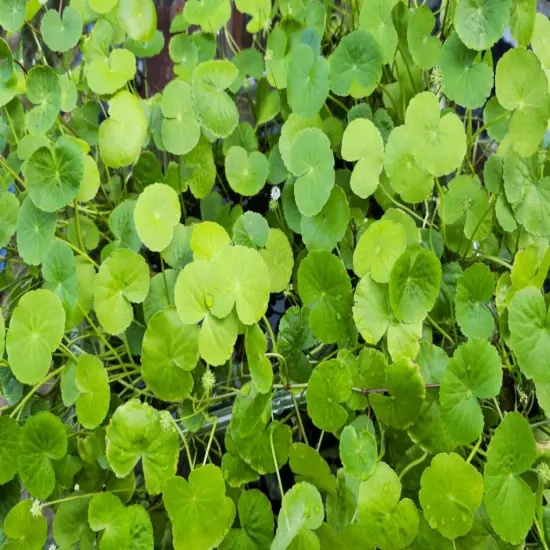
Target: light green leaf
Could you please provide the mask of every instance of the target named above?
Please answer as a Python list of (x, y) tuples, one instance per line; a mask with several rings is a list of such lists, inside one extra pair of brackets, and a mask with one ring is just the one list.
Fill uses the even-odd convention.
[(459, 444), (467, 444), (479, 437), (483, 429), (484, 422), (483, 415), (478, 399), (488, 399), (496, 397), (500, 391), (502, 383), (502, 366), (498, 352), (487, 340), (471, 340), (458, 346), (444, 373), (440, 390), (441, 415), (445, 428), (453, 440)]
[(56, 10), (48, 10), (42, 19), (41, 26), (41, 35), (46, 45), (52, 50), (58, 52), (66, 52), (72, 49), (78, 42), (82, 34), (83, 21), (79, 11), (71, 6), (68, 6), (64, 9), (61, 18)]
[(94, 307), (99, 320), (104, 329), (110, 334), (119, 334), (125, 331), (130, 325), (133, 318), (133, 312), (131, 303), (142, 303), (148, 294), (150, 281), (148, 267), (143, 257), (128, 249), (117, 249), (101, 265), (95, 279), (94, 286)]
[(441, 47), (440, 39), (436, 36), (431, 35), (436, 24), (436, 20), (432, 11), (428, 6), (422, 5), (415, 9), (410, 17), (407, 29), (407, 41), (411, 55), (415, 63), (423, 70), (429, 70), (437, 64)]
[(65, 428), (61, 420), (48, 411), (42, 411), (29, 418), (26, 422), (21, 432), (19, 450), (17, 456), (19, 475), (24, 486), (31, 495), (40, 499), (44, 499), (51, 495), (54, 490), (56, 481), (52, 460), (61, 460), (67, 454), (67, 437)]
[(175, 475), (179, 451), (177, 434), (170, 420), (166, 419), (166, 412), (160, 412), (145, 403), (133, 399), (118, 407), (112, 417), (106, 433), (106, 457), (111, 468), (118, 478), (128, 476), (141, 458), (144, 474), (146, 487), (149, 494), (154, 495), (161, 493), (165, 481)]
[(60, 344), (63, 336), (65, 324), (65, 312), (59, 298), (50, 291), (41, 289), (27, 292), (19, 301), (12, 314), (6, 340), (6, 345), (10, 367), (13, 373), (20, 382), (33, 385), (39, 382), (48, 372), (52, 358), (52, 354)]
[(30, 512), (34, 502), (30, 499), (25, 499), (20, 502), (10, 510), (5, 519), (3, 529), (5, 534), (10, 540), (4, 542), (3, 547), (6, 550), (34, 550), (43, 547), (46, 543), (48, 531), (48, 524), (41, 512), (37, 517)]
[(336, 482), (327, 463), (316, 450), (303, 443), (295, 443), (290, 447), (289, 460), (289, 464), (290, 468), (295, 475), (296, 482), (305, 481), (317, 487), (320, 491), (331, 492), (335, 491), (336, 487)]
[(147, 42), (153, 38), (157, 29), (157, 12), (153, 0), (118, 0), (118, 18), (130, 39), (141, 42)]
[(376, 465), (377, 455), (377, 449), (376, 440), (374, 436), (364, 428), (358, 428), (348, 425), (341, 432), (339, 449), (342, 462), (345, 471), (350, 474), (360, 479), (365, 479), (373, 473)]
[(354, 297), (353, 318), (359, 332), (366, 342), (373, 345), (377, 344), (387, 331), (391, 317), (391, 310), (388, 289), (387, 285), (374, 282), (370, 275), (365, 275), (360, 281), (356, 288)]
[(516, 545), (523, 542), (529, 531), (535, 518), (535, 496), (530, 487), (521, 476), (531, 468), (536, 456), (536, 444), (530, 427), (526, 419), (517, 412), (511, 412), (506, 415), (499, 426), (495, 431), (487, 450), (487, 461), (484, 472), (485, 492), (485, 504), (492, 526), (498, 535), (506, 541)]
[(102, 363), (97, 357), (85, 354), (79, 357), (75, 372), (75, 384), (80, 394), (76, 401), (76, 407), (77, 417), (80, 423), (87, 429), (93, 429), (102, 423), (106, 416), (109, 408), (110, 400), (110, 390), (108, 378), (108, 374)]
[(234, 146), (229, 149), (225, 159), (225, 170), (228, 183), (233, 191), (243, 196), (252, 196), (258, 194), (264, 186), (267, 179), (269, 167), (268, 161), (264, 154), (257, 151), (249, 153), (243, 148), (239, 146)]
[(21, 435), (21, 430), (17, 422), (8, 415), (0, 417), (0, 486), (10, 482), (16, 474), (18, 469), (17, 460), (14, 460), (13, 452), (18, 449)]
[(87, 74), (87, 79), (88, 85), (93, 92), (99, 95), (111, 95), (124, 86), (129, 81), (135, 77), (136, 69), (136, 59), (133, 53), (128, 50), (119, 48), (113, 50), (108, 57), (98, 57), (90, 64)]
[(164, 502), (173, 526), (173, 541), (175, 550), (183, 550), (187, 548), (192, 548), (198, 550), (207, 550), (217, 547), (229, 531), (235, 518), (235, 505), (231, 499), (225, 495), (225, 485), (222, 472), (218, 467), (212, 464), (208, 464), (195, 469), (191, 472), (187, 481), (181, 477), (175, 477), (169, 478), (164, 486)]
[(18, 224), (19, 208), (19, 201), (15, 195), (15, 194), (7, 192), (0, 192), (0, 246), (3, 247), (7, 245), (15, 233)]
[(383, 64), (389, 64), (394, 58), (397, 48), (398, 36), (392, 20), (392, 10), (398, 0), (364, 0), (359, 17), (359, 21), (361, 28), (371, 32), (380, 47)]
[(347, 410), (340, 404), (346, 402), (350, 397), (352, 389), (352, 380), (350, 372), (346, 365), (335, 359), (324, 362), (314, 369), (308, 384), (308, 390), (306, 396), (308, 413), (312, 421), (318, 428), (326, 431), (335, 432), (343, 426), (347, 418)]
[(268, 241), (265, 248), (259, 251), (268, 269), (270, 276), (271, 293), (283, 292), (289, 283), (292, 275), (294, 264), (294, 258), (291, 246), (286, 235), (282, 230), (271, 228), (269, 234)]
[(61, 108), (61, 89), (57, 73), (47, 66), (41, 65), (37, 65), (30, 70), (27, 75), (26, 86), (26, 92), (27, 98), (35, 107), (28, 111), (26, 115), (26, 125), (29, 133), (34, 135), (45, 133), (53, 126)]
[(481, 475), (475, 468), (456, 453), (447, 454), (443, 453), (432, 458), (430, 467), (424, 470), (420, 482), (419, 500), (424, 512), (424, 516), (432, 529), (437, 529), (444, 537), (453, 540), (468, 533), (472, 527), (475, 510), (480, 506), (483, 494), (483, 480)]

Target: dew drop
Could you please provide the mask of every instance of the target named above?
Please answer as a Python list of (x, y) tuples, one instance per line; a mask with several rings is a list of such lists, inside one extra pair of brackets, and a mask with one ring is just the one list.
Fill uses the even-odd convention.
[(321, 508), (319, 506), (315, 506), (314, 510), (316, 514), (319, 514), (321, 512)]
[(342, 317), (340, 313), (337, 313), (336, 316), (337, 319), (340, 320), (341, 320)]
[(432, 508), (431, 507), (428, 503), (428, 505), (426, 505), (425, 510), (428, 511)]
[(433, 529), (437, 529), (437, 521), (435, 517), (431, 517), (429, 520), (429, 526)]
[(451, 523), (452, 521), (454, 523), (456, 520), (457, 519), (453, 516), (451, 519)]
[(445, 525), (446, 522), (444, 518), (442, 518), (441, 521), (441, 525)]
[(208, 308), (211, 308), (213, 305), (213, 298), (210, 294), (206, 294), (205, 297), (205, 303)]
[(342, 297), (341, 295), (337, 295), (336, 297), (336, 301), (339, 301), (337, 302), (341, 301)]
[(467, 522), (468, 520), (468, 519), (467, 515), (463, 513), (461, 517), (461, 518), (463, 522)]

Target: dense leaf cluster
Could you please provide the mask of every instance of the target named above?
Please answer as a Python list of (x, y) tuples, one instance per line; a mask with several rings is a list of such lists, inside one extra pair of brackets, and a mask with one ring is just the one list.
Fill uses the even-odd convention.
[[(544, 287), (550, 265), (550, 159), (547, 136), (550, 116), (550, 20), (536, 11), (536, 0), (446, 0), (435, 14), (419, 0), (277, 0), (235, 0), (235, 8), (246, 16), (253, 47), (240, 50), (227, 28), (233, 8), (230, 0), (189, 0), (171, 25), (168, 49), (176, 75), (162, 91), (149, 86), (146, 67), (165, 47), (152, 0), (60, 0), (54, 7), (38, 0), (0, 0), (0, 84), (0, 546), (8, 550), (38, 550), (51, 543), (63, 549), (288, 550), (449, 550), (547, 548), (550, 543), (550, 442), (550, 319)], [(517, 45), (496, 60), (493, 47), (508, 26)], [(36, 63), (28, 64), (22, 50), (36, 47)]]

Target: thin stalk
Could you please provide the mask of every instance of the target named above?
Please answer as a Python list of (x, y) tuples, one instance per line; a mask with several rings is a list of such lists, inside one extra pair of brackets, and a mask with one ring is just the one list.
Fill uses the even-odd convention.
[(412, 469), (423, 462), (427, 457), (429, 455), (425, 452), (422, 456), (415, 460), (411, 462), (400, 472), (399, 477), (400, 480)]

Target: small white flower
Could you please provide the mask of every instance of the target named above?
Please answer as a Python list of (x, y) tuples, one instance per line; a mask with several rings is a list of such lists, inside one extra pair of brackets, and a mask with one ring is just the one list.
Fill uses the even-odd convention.
[(47, 4), (48, 0), (39, 0), (39, 4), (42, 5), (43, 5)]
[(202, 377), (202, 384), (204, 388), (207, 392), (210, 392), (214, 386), (216, 381), (215, 375), (213, 373), (210, 369), (206, 369)]
[(271, 189), (271, 200), (276, 201), (278, 201), (279, 200), (281, 196), (281, 192), (279, 187), (275, 186)]
[(291, 15), (293, 11), (292, 5), (291, 7), (289, 4), (288, 9), (288, 14)]
[(42, 506), (40, 500), (36, 499), (34, 499), (30, 510), (31, 515), (35, 518), (40, 517), (42, 514)]
[(273, 53), (271, 49), (267, 49), (265, 53), (265, 60), (267, 61), (271, 61), (272, 59)]
[(57, 546), (53, 543), (48, 546), (48, 550), (57, 550)]
[(270, 30), (271, 26), (271, 21), (268, 17), (263, 23), (263, 29), (266, 33), (267, 32)]
[(80, 491), (80, 487), (78, 483), (76, 485), (75, 483), (74, 490), (75, 492), (79, 492)]
[(292, 283), (289, 283), (286, 288), (283, 292), (284, 296), (287, 297), (291, 295), (293, 291), (293, 287)]

